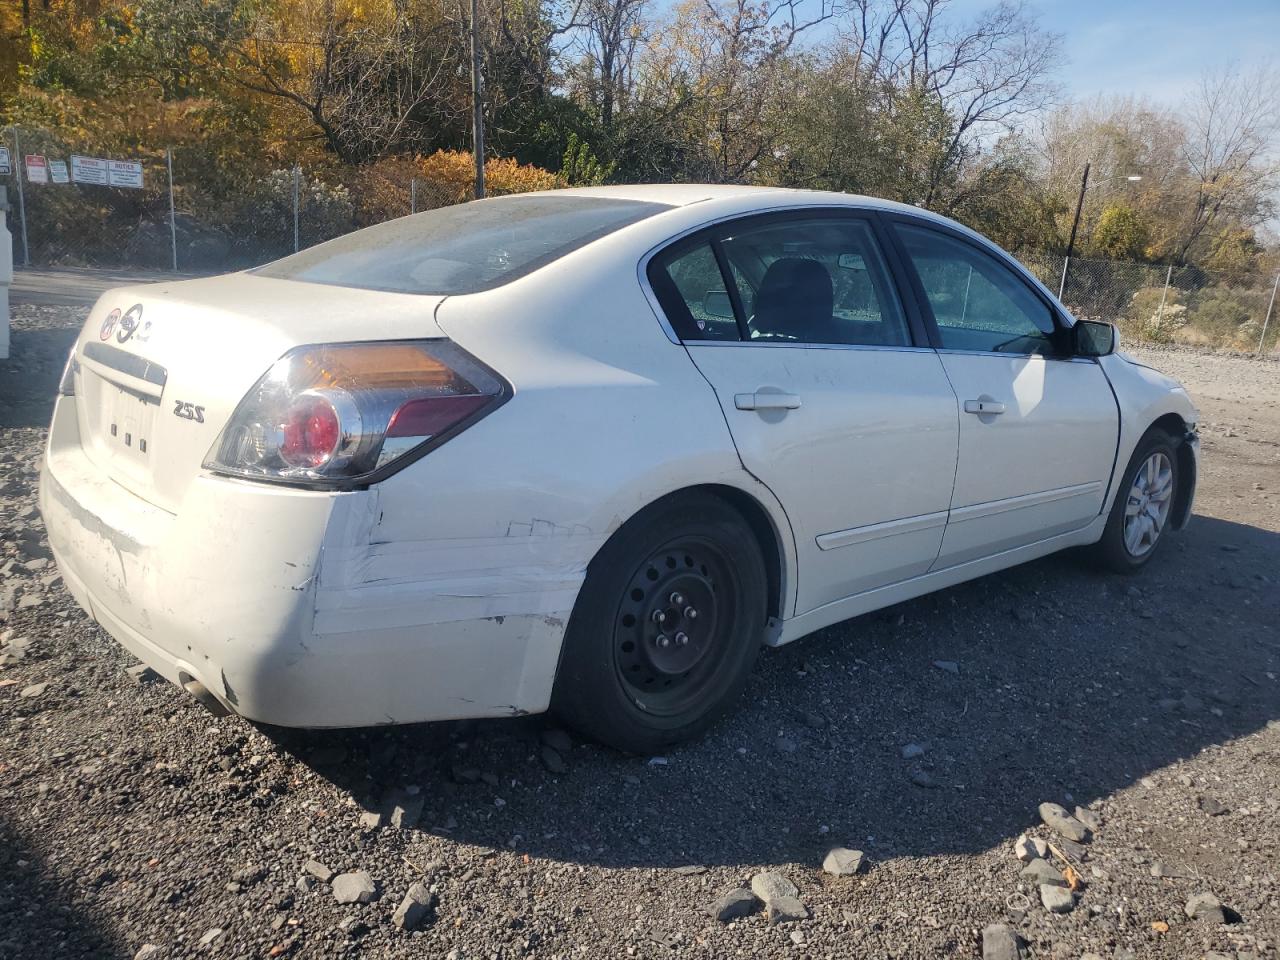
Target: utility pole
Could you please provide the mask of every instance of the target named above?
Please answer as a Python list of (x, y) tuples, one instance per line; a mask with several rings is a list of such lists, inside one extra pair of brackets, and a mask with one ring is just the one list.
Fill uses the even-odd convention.
[(1091, 162), (1086, 161), (1083, 171), (1080, 190), (1065, 258), (1059, 293), (1060, 301), (1064, 294), (1070, 261), (1073, 251), (1089, 177)]
[(472, 112), (473, 145), (475, 169), (475, 199), (481, 199), (485, 197), (484, 168), (484, 129), (479, 36), (479, 19), (478, 0), (471, 0), (470, 9), (470, 38), (472, 69)]

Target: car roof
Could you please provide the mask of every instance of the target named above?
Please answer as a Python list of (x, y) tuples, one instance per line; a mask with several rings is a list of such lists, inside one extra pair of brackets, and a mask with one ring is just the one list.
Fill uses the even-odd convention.
[(778, 187), (714, 184), (635, 184), (607, 186), (570, 188), (557, 190), (557, 194), (596, 197), (651, 202), (680, 207), (707, 201), (752, 198), (774, 205), (784, 206), (789, 202), (799, 205), (812, 205), (816, 203), (830, 203), (887, 209), (908, 210), (914, 213), (929, 213), (920, 208), (882, 199), (861, 195), (837, 192)]

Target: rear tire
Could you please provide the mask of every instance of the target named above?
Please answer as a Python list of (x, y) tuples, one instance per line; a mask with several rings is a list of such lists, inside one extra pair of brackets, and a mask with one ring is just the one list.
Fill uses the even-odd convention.
[(1098, 561), (1113, 571), (1126, 574), (1135, 573), (1149, 562), (1167, 536), (1180, 482), (1176, 440), (1163, 430), (1153, 427), (1140, 440), (1123, 474), (1103, 536), (1095, 548)]
[(766, 618), (767, 584), (765, 565), (756, 541), (744, 519), (722, 499), (706, 493), (677, 494), (650, 506), (622, 526), (593, 559), (569, 623), (552, 697), (552, 709), (570, 725), (591, 737), (625, 752), (649, 754), (702, 733), (742, 691), (761, 646)]

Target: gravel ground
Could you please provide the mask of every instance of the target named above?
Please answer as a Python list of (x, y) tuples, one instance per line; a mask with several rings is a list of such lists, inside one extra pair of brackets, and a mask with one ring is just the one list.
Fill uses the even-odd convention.
[[(1142, 356), (1185, 381), (1201, 403), (1205, 461), (1195, 522), (1137, 579), (1096, 574), (1078, 555), (1060, 555), (858, 619), (762, 657), (740, 710), (701, 741), (664, 757), (630, 758), (570, 739), (538, 717), (333, 734), (258, 729), (236, 718), (214, 719), (174, 687), (126, 672), (134, 662), (79, 610), (57, 581), (35, 505), (38, 458), (62, 359), (84, 308), (22, 306), (15, 317), (14, 357), (0, 371), (0, 957), (540, 957), (983, 957), (989, 957), (1276, 958), (1280, 935), (1280, 363), (1172, 352)], [(1047, 911), (1036, 878), (1023, 878), (1014, 843), (1026, 832), (1053, 843), (1047, 859), (1078, 884), (1061, 915)], [(772, 924), (750, 895), (738, 895), (747, 916), (721, 924), (706, 906), (736, 888), (766, 889), (765, 870), (794, 882), (799, 906), (771, 895), (770, 913), (808, 916)], [(1042, 802), (1055, 801), (1093, 825), (1089, 842), (1075, 846), (1039, 822)], [(851, 877), (823, 873), (823, 859), (834, 845), (864, 852), (864, 867)]]

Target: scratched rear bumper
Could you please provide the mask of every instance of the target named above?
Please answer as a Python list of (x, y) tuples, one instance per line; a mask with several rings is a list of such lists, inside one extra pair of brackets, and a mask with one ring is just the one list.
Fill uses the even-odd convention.
[(175, 684), (196, 678), (232, 710), (252, 720), (289, 727), (350, 727), (544, 711), (547, 707), (565, 624), (581, 577), (580, 565), (555, 575), (558, 591), (523, 572), (512, 582), (498, 569), (460, 591), (449, 580), (415, 578), (412, 561), (396, 583), (360, 579), (375, 551), (359, 518), (369, 515), (377, 494), (304, 491), (206, 476), (196, 479), (176, 515), (159, 509), (102, 476), (81, 451), (73, 398), (62, 397), (55, 410), (40, 486), (40, 504), (55, 557), (73, 596), (110, 635)]

